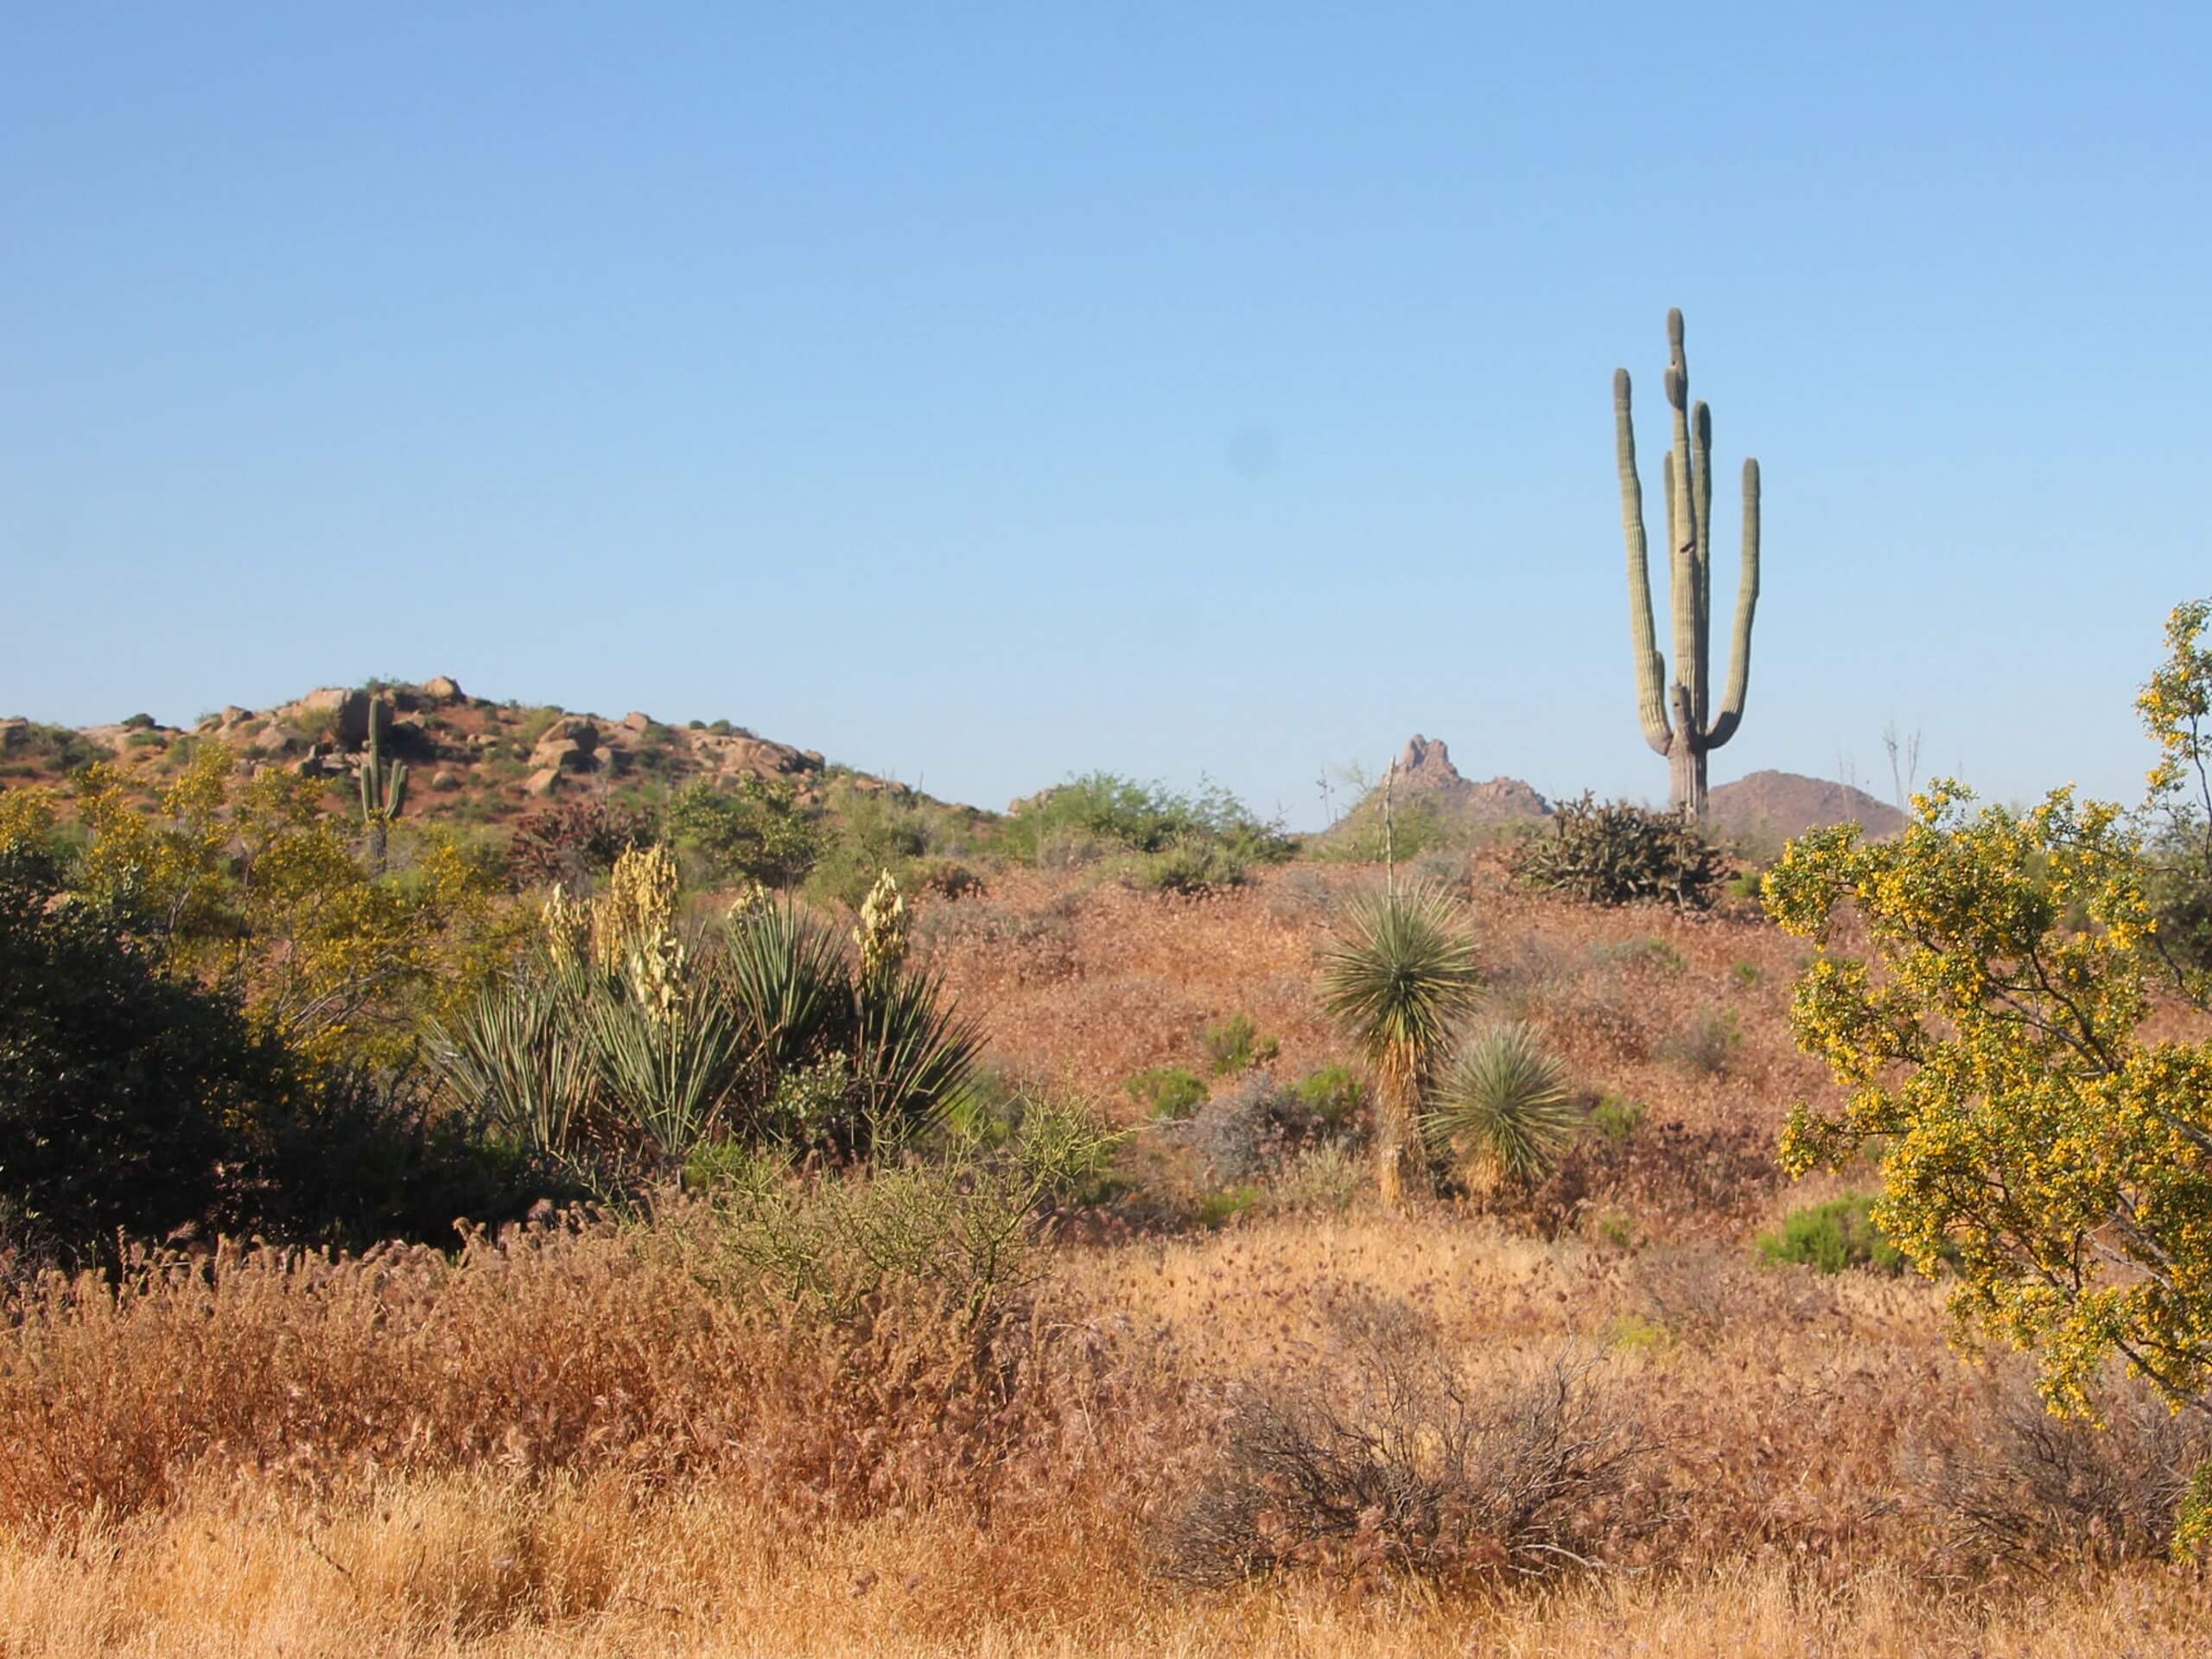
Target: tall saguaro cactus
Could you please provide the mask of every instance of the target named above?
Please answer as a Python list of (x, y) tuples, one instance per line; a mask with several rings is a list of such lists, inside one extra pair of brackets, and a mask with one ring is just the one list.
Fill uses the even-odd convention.
[(404, 809), (409, 772), (405, 762), (396, 759), (387, 766), (382, 761), (380, 744), (384, 705), (373, 700), (370, 702), (366, 747), (359, 774), (362, 810), (372, 869), (380, 874), (385, 864), (388, 828)]
[(1626, 550), (1631, 640), (1642, 729), (1651, 748), (1669, 760), (1672, 805), (1687, 817), (1702, 821), (1707, 810), (1707, 754), (1732, 738), (1742, 719), (1748, 679), (1750, 640), (1758, 589), (1760, 474), (1757, 460), (1746, 458), (1743, 469), (1742, 561), (1728, 677), (1717, 715), (1710, 708), (1711, 538), (1711, 416), (1706, 404), (1689, 404), (1682, 315), (1674, 308), (1667, 315), (1670, 359), (1664, 386), (1672, 411), (1673, 440), (1664, 474), (1675, 666), (1671, 683), (1655, 633), (1641, 486), (1636, 458), (1629, 373), (1618, 368), (1613, 377), (1617, 445)]

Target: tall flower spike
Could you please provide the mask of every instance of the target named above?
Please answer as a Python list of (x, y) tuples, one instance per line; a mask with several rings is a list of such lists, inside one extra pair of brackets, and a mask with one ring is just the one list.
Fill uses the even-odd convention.
[(908, 945), (910, 923), (902, 896), (891, 873), (884, 868), (860, 910), (860, 922), (853, 936), (861, 950), (863, 976), (872, 980), (894, 974), (904, 963)]

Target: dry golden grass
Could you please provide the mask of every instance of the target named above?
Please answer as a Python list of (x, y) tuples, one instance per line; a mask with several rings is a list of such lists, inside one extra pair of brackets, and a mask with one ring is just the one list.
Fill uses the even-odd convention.
[[(451, 1267), (417, 1252), (334, 1264), (268, 1254), (150, 1274), (123, 1299), (49, 1287), (9, 1333), (0, 1381), (0, 1653), (35, 1654), (1137, 1652), (1427, 1653), (1812, 1652), (1844, 1636), (1866, 1652), (2186, 1652), (2183, 1633), (2211, 1609), (2200, 1576), (2145, 1566), (1944, 1586), (1950, 1566), (1911, 1507), (1900, 1452), (1915, 1435), (1977, 1410), (1977, 1377), (1944, 1351), (1931, 1289), (1910, 1282), (1752, 1272), (1707, 1245), (1673, 1262), (1512, 1236), (1485, 1219), (1274, 1222), (1215, 1236), (1074, 1251), (980, 1370), (963, 1366), (918, 1305), (863, 1333), (819, 1332), (716, 1299), (665, 1236), (543, 1231), (480, 1245)], [(1162, 1575), (1158, 1540), (1205, 1465), (1240, 1389), (1330, 1360), (1332, 1306), (1376, 1294), (1399, 1298), (1433, 1321), (1443, 1348), (1480, 1376), (1567, 1346), (1592, 1356), (1643, 1403), (1674, 1518), (1618, 1570), (1549, 1586), (1351, 1584), (1322, 1575), (1217, 1592), (1179, 1586)], [(1666, 1267), (1704, 1287), (1669, 1285), (1686, 1313), (1662, 1312), (1645, 1277)]]
[(1125, 1575), (1118, 1560), (1066, 1526), (1044, 1523), (1001, 1541), (931, 1518), (889, 1518), (803, 1533), (747, 1504), (691, 1491), (645, 1500), (565, 1483), (522, 1489), (488, 1477), (402, 1483), (331, 1510), (207, 1496), (167, 1510), (156, 1521), (0, 1551), (0, 1652), (62, 1659), (96, 1655), (356, 1659), (358, 1656), (747, 1655), (1296, 1655), (1318, 1659), (1481, 1655), (1705, 1659), (1732, 1654), (2113, 1659), (2198, 1652), (2212, 1604), (2202, 1586), (2153, 1569), (1976, 1599), (1951, 1597), (1880, 1568), (1838, 1584), (1815, 1583), (1783, 1563), (1739, 1563), (1678, 1576), (1589, 1579), (1551, 1590), (1435, 1603), (1412, 1594), (1352, 1600), (1319, 1585), (1197, 1593)]

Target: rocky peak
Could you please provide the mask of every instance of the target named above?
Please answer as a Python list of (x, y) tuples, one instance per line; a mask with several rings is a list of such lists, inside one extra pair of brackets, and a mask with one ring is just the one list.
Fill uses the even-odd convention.
[(1552, 809), (1544, 798), (1522, 780), (1501, 776), (1479, 783), (1464, 778), (1452, 760), (1446, 742), (1415, 734), (1408, 741), (1397, 760), (1397, 789), (1428, 797), (1472, 819), (1531, 818), (1548, 816)]

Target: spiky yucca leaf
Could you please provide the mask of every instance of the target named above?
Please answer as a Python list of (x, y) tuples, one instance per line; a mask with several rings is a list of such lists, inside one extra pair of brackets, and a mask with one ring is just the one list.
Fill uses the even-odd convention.
[(1427, 1070), (1477, 995), (1479, 976), (1472, 944), (1464, 927), (1459, 906), (1445, 890), (1426, 883), (1399, 891), (1364, 893), (1348, 906), (1338, 940), (1323, 958), (1323, 1006), (1389, 1081), (1408, 1087)]
[(645, 1001), (613, 982), (596, 985), (584, 1006), (585, 1018), (606, 1098), (652, 1141), (671, 1164), (679, 1166), (713, 1129), (744, 1069), (751, 1051), (738, 1020), (717, 995), (695, 982), (656, 1002)]
[(1493, 1026), (1471, 1038), (1456, 1053), (1431, 1092), (1432, 1105), (1421, 1123), (1431, 1148), (1454, 1155), (1470, 1173), (1485, 1179), (1520, 1185), (1540, 1179), (1554, 1167), (1581, 1121), (1581, 1114), (1569, 1093), (1565, 1067), (1533, 1027), (1518, 1021)]
[(571, 1130), (588, 1112), (596, 1078), (591, 1047), (576, 1022), (577, 985), (565, 976), (523, 971), (488, 987), (449, 1023), (434, 1030), (429, 1051), (443, 1081), (466, 1106), (502, 1128), (533, 1153), (556, 1159), (567, 1155)]

